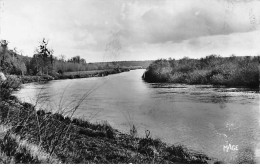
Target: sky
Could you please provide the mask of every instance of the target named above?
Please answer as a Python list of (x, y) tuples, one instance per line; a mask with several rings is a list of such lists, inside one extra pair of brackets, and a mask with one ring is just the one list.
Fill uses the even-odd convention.
[(260, 55), (260, 0), (0, 0), (1, 7), (0, 18), (0, 39), (5, 39), (9, 41), (9, 49), (15, 48), (24, 55), (32, 56), (40, 42), (44, 38), (48, 39), (50, 48), (54, 50), (54, 56), (64, 55), (68, 58), (78, 55), (84, 58), (88, 62), (128, 60), (152, 60), (162, 58), (170, 58), (179, 59), (184, 57), (197, 58), (204, 57), (211, 54), (215, 54), (223, 56), (229, 56), (233, 54), (240, 56), (247, 55)]

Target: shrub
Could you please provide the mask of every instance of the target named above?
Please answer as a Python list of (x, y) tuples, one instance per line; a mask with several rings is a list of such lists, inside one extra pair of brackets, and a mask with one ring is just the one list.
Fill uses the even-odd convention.
[(222, 85), (226, 83), (226, 81), (223, 75), (221, 74), (215, 74), (217, 75), (213, 75), (211, 78), (210, 82), (215, 85)]
[(207, 76), (211, 73), (207, 70), (196, 70), (188, 74), (187, 81), (187, 83), (192, 84), (204, 84), (208, 83)]
[(167, 82), (169, 80), (170, 74), (172, 70), (170, 63), (166, 60), (165, 59), (161, 59), (154, 62), (150, 65), (144, 75), (145, 80), (149, 82)]
[(244, 64), (244, 65), (237, 69), (233, 75), (229, 79), (227, 84), (230, 85), (244, 85), (248, 87), (259, 87), (259, 72), (258, 65), (255, 61), (255, 63)]
[(170, 77), (169, 82), (176, 83), (185, 83), (186, 82), (187, 74), (185, 73), (179, 72), (175, 72), (175, 73), (170, 75)]
[(51, 76), (49, 75), (42, 75), (42, 77), (41, 75), (42, 79), (47, 81), (55, 79)]
[(0, 100), (5, 100), (9, 99), (13, 91), (14, 91), (20, 88), (21, 84), (21, 80), (15, 76), (8, 76), (6, 80), (4, 81), (0, 81)]

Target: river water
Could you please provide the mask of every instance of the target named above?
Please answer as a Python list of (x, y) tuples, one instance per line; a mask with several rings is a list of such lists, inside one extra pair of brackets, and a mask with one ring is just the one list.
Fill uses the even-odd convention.
[(74, 107), (80, 104), (73, 116), (95, 122), (107, 121), (113, 127), (128, 134), (131, 126), (136, 126), (138, 136), (145, 136), (145, 130), (149, 130), (152, 137), (158, 138), (170, 144), (181, 144), (191, 149), (202, 152), (221, 161), (228, 163), (260, 163), (260, 118), (259, 103), (260, 97), (259, 92), (249, 90), (234, 88), (217, 88), (206, 85), (161, 84), (152, 84), (144, 82), (141, 77), (145, 70), (133, 70), (133, 71), (97, 78), (91, 78), (67, 80), (60, 80), (52, 81), (42, 84), (34, 83), (24, 84), (22, 89), (14, 94), (23, 101), (29, 102), (37, 105), (37, 107), (54, 112), (61, 112), (70, 114), (69, 110)]

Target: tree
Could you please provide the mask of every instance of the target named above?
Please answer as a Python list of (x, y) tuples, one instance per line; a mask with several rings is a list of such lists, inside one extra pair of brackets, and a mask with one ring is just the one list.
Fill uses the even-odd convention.
[(85, 64), (86, 63), (85, 59), (84, 59), (79, 56), (75, 56), (73, 57), (67, 61), (70, 62), (81, 64)]
[(6, 53), (8, 49), (8, 43), (10, 43), (6, 40), (1, 40), (0, 43), (2, 49), (1, 56), (2, 54), (1, 58), (2, 57), (0, 62), (0, 66), (3, 68), (6, 57)]
[(32, 66), (36, 65), (36, 73), (45, 74), (47, 74), (48, 75), (51, 70), (52, 73), (54, 61), (53, 54), (53, 50), (49, 49), (47, 45), (48, 45), (48, 41), (44, 40), (46, 39), (44, 37), (40, 45), (36, 50), (36, 54), (33, 57), (32, 64), (33, 62)]

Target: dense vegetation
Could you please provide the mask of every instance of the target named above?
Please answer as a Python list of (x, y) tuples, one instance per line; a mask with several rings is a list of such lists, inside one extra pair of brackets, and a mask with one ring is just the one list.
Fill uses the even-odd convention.
[(21, 83), (20, 78), (8, 76), (6, 80), (0, 80), (0, 124), (5, 128), (0, 129), (0, 163), (205, 163), (214, 162), (214, 160), (200, 153), (188, 149), (180, 145), (174, 145), (170, 146), (157, 139), (151, 138), (150, 133), (146, 133), (146, 137), (142, 138), (138, 137), (132, 129), (130, 135), (121, 133), (112, 127), (107, 123), (93, 124), (87, 121), (72, 117), (80, 103), (70, 110), (56, 113), (48, 112), (41, 110), (37, 110), (35, 105), (21, 102), (11, 95), (13, 90), (18, 89)]
[(84, 59), (79, 56), (75, 56), (66, 60), (64, 55), (54, 56), (54, 51), (48, 47), (48, 40), (43, 39), (39, 46), (36, 48), (35, 53), (32, 57), (24, 56), (20, 55), (15, 48), (11, 50), (8, 47), (8, 41), (4, 40), (0, 41), (0, 71), (2, 71), (6, 74), (23, 75), (27, 75), (33, 76), (37, 75), (40, 76), (44, 75), (48, 75), (52, 77), (57, 77), (57, 75), (62, 75), (67, 72), (88, 71), (106, 70), (121, 69), (126, 69), (147, 68), (151, 61), (130, 61), (108, 62), (86, 63), (86, 59)]
[(240, 57), (233, 56), (224, 58), (216, 55), (212, 55), (204, 58), (198, 59), (190, 59), (186, 57), (180, 60), (170, 59), (169, 60), (163, 59), (157, 60), (150, 64), (143, 76), (143, 79), (148, 82), (168, 82), (173, 83), (196, 84), (204, 84), (223, 85), (232, 87), (233, 86), (237, 87), (242, 86), (253, 88), (259, 88), (259, 68), (260, 56), (256, 56), (254, 57), (250, 56)]
[(0, 71), (2, 71), (5, 73), (7, 73), (21, 75), (25, 74), (27, 72), (26, 63), (28, 63), (28, 61), (27, 57), (23, 57), (17, 53), (16, 49), (12, 50), (9, 50), (8, 47), (8, 43), (6, 40), (2, 40), (1, 42), (0, 40)]

